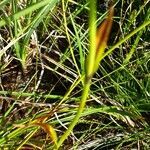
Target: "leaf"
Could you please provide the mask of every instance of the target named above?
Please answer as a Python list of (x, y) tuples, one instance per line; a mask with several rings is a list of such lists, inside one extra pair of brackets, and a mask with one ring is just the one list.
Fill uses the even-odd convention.
[(113, 20), (114, 9), (112, 6), (109, 11), (109, 14), (107, 18), (100, 26), (97, 31), (96, 36), (96, 48), (95, 63), (94, 72), (96, 72), (99, 66), (99, 64), (101, 60), (105, 49), (107, 45), (107, 43), (111, 29)]
[(30, 124), (39, 123), (43, 123), (48, 119), (48, 115), (44, 115), (44, 116), (39, 117), (32, 121)]
[(52, 126), (46, 123), (34, 122), (32, 125), (40, 126), (49, 136), (55, 144), (57, 147), (57, 140), (58, 140), (56, 131), (54, 129)]
[(41, 117), (36, 118), (35, 120), (28, 124), (31, 126), (38, 126), (42, 128), (49, 136), (55, 144), (57, 147), (57, 141), (58, 137), (57, 139), (57, 134), (53, 127), (50, 125), (44, 122), (48, 119), (49, 115), (47, 114)]
[(112, 6), (109, 11), (109, 14), (106, 20), (104, 20), (104, 21), (100, 26), (97, 31), (96, 36), (96, 52), (98, 53), (101, 46), (102, 44), (103, 46), (103, 42), (105, 46), (106, 46), (110, 32), (111, 31), (112, 23), (113, 20), (112, 19), (114, 13), (114, 9)]

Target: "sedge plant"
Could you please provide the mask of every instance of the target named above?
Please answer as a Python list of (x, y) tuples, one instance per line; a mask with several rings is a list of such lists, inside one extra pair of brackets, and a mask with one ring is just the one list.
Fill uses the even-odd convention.
[(103, 54), (107, 44), (107, 42), (111, 28), (112, 24), (112, 19), (114, 10), (113, 7), (110, 8), (108, 17), (107, 18), (100, 26), (97, 31), (96, 22), (96, 1), (94, 2), (91, 0), (89, 6), (90, 6), (90, 10), (89, 14), (90, 16), (89, 23), (89, 37), (90, 45), (89, 52), (85, 65), (85, 66), (84, 85), (80, 104), (76, 114), (65, 133), (63, 134), (57, 144), (55, 149), (59, 149), (59, 148), (72, 131), (74, 127), (77, 123), (84, 109), (89, 93), (91, 84), (91, 80), (93, 76), (99, 67), (99, 63), (101, 62)]
[[(100, 26), (97, 31), (96, 22), (96, 2), (93, 3), (91, 0), (90, 5), (90, 10), (89, 31), (90, 45), (89, 52), (85, 65), (85, 75), (84, 73), (78, 81), (73, 84), (78, 84), (79, 81), (83, 81), (83, 86), (84, 84), (83, 91), (81, 97), (81, 101), (78, 109), (76, 114), (65, 133), (61, 136), (59, 140), (58, 141), (57, 135), (55, 131), (52, 126), (46, 123), (45, 123), (48, 118), (51, 115), (49, 114), (45, 115), (36, 119), (28, 124), (29, 128), (31, 126), (37, 126), (43, 128), (46, 133), (48, 133), (54, 143), (55, 148), (56, 150), (60, 148), (63, 143), (67, 138), (70, 134), (75, 126), (78, 122), (79, 118), (80, 118), (85, 107), (86, 101), (88, 97), (90, 89), (91, 83), (92, 78), (95, 73), (99, 67), (99, 63), (101, 62), (103, 54), (107, 44), (107, 42), (111, 28), (112, 24), (113, 11), (114, 11), (113, 7), (110, 8), (108, 17), (107, 18)], [(61, 105), (61, 104), (68, 96), (73, 89), (72, 90), (73, 86), (70, 90), (70, 92), (68, 92), (62, 100), (57, 107)]]
[[(21, 63), (23, 69), (27, 68), (26, 67), (29, 50), (28, 46), (30, 42), (31, 36), (34, 32), (38, 26), (43, 20), (44, 17), (55, 7), (59, 0), (51, 0), (53, 1), (45, 0), (34, 3), (36, 2), (32, 1), (31, 1), (27, 3), (27, 7), (23, 9), (20, 8), (16, 0), (12, 0), (10, 4), (12, 8), (11, 13), (12, 14), (8, 16), (4, 16), (3, 19), (0, 20), (0, 27), (4, 26), (9, 25), (9, 30), (11, 34), (11, 38), (13, 39), (14, 38), (16, 39), (20, 37), (20, 34), (25, 34), (24, 38), (23, 38), (15, 43), (14, 42), (14, 46), (13, 50), (15, 53), (17, 58)], [(0, 9), (2, 9), (9, 1), (7, 0), (0, 3)], [(35, 15), (33, 15), (34, 13), (32, 12), (36, 11)]]
[[(71, 117), (72, 122), (64, 134), (58, 139), (56, 132), (53, 127), (46, 122), (50, 116), (53, 112), (57, 112), (55, 110), (47, 115), (43, 116), (43, 115), (32, 121), (28, 123), (29, 120), (21, 120), (20, 124), (14, 127), (18, 127), (20, 128), (14, 130), (14, 128), (10, 127), (9, 126), (8, 130), (12, 130), (13, 128), (13, 131), (7, 134), (2, 131), (1, 135), (5, 134), (7, 136), (3, 136), (0, 140), (0, 145), (7, 143), (7, 139), (9, 140), (19, 136), (28, 131), (29, 132), (24, 139), (17, 148), (18, 150), (22, 148), (37, 131), (40, 128), (44, 129), (44, 130), (49, 136), (53, 142), (55, 147), (55, 149), (59, 149), (72, 131), (74, 127), (78, 122), (80, 117), (85, 115), (83, 114), (87, 115), (98, 112), (108, 112), (108, 110), (99, 108), (97, 109), (86, 109), (86, 111), (84, 111), (85, 105), (90, 91), (91, 81), (93, 76), (97, 70), (102, 59), (109, 54), (112, 53), (113, 50), (118, 47), (125, 42), (131, 37), (143, 29), (150, 24), (149, 20), (145, 21), (142, 25), (136, 28), (135, 30), (128, 34), (126, 36), (113, 46), (106, 52), (104, 51), (106, 46), (110, 31), (112, 24), (113, 11), (113, 7), (110, 8), (108, 17), (107, 18), (101, 25), (97, 30), (96, 24), (96, 1), (94, 4), (92, 0), (90, 2), (90, 11), (89, 28), (90, 28), (89, 32), (90, 44), (89, 52), (84, 68), (85, 66), (85, 74), (84, 74), (78, 79), (74, 81), (74, 82), (65, 96), (45, 95), (40, 95), (32, 93), (18, 92), (12, 91), (14, 92), (0, 91), (1, 96), (2, 95), (6, 95), (8, 93), (9, 95), (19, 97), (19, 96), (26, 97), (34, 96), (40, 98), (40, 97), (58, 99), (62, 99), (57, 107), (61, 105), (68, 98), (70, 94), (79, 82), (83, 82), (83, 90), (79, 107), (75, 116), (75, 118), (73, 114)], [(24, 46), (27, 45), (30, 35), (33, 31), (33, 27), (36, 28), (36, 27), (39, 23), (41, 19), (37, 19), (40, 14), (40, 13), (35, 18), (35, 23), (33, 20), (33, 23), (29, 22), (27, 24), (32, 27), (25, 35), (26, 35), (24, 39)], [(29, 10), (27, 11), (29, 12), (24, 11), (28, 9), (23, 9), (22, 13), (24, 12), (26, 14), (21, 14), (17, 12), (13, 15), (13, 19), (17, 19), (21, 16), (22, 16), (26, 15), (33, 11)], [(5, 118), (13, 109), (15, 104), (5, 113)], [(144, 105), (146, 107), (150, 105), (144, 104), (142, 100), (142, 105), (138, 106), (141, 110)], [(2, 26), (6, 24), (5, 20), (1, 20), (0, 22), (0, 26)], [(124, 62), (126, 63), (129, 61), (130, 57), (126, 57), (129, 58)], [(30, 6), (28, 7), (38, 6), (35, 4)], [(50, 2), (46, 0), (44, 1), (38, 3), (46, 2)], [(16, 34), (16, 39), (19, 34), (17, 32)], [(4, 54), (1, 51), (0, 56)], [(0, 3), (0, 7), (3, 4), (5, 3)], [(11, 21), (11, 17), (7, 18)], [(118, 113), (118, 109), (116, 109), (117, 114)], [(3, 2), (7, 2), (9, 0), (7, 0)], [(42, 5), (45, 6), (46, 3)], [(40, 12), (42, 12), (42, 8)], [(113, 112), (114, 114), (114, 110), (113, 108)], [(121, 114), (121, 110), (119, 113)], [(18, 24), (17, 21), (16, 24)], [(14, 10), (15, 12), (15, 7)]]

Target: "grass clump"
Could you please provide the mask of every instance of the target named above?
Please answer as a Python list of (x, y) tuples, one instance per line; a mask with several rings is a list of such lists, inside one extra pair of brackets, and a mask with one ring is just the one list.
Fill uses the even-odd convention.
[[(53, 0), (51, 1), (46, 0), (40, 1), (35, 0), (27, 1), (5, 0), (0, 3), (1, 18), (0, 19), (0, 41), (1, 45), (0, 58), (0, 125), (0, 145), (1, 149), (100, 149), (149, 149), (150, 142), (149, 133), (149, 111), (150, 101), (149, 61), (150, 57), (149, 46), (149, 40), (150, 10), (148, 6), (149, 0), (143, 1), (129, 1), (125, 2), (121, 0), (115, 1), (112, 3), (87, 1), (81, 0), (77, 2), (72, 0), (64, 1)], [(110, 31), (112, 25), (112, 30)]]

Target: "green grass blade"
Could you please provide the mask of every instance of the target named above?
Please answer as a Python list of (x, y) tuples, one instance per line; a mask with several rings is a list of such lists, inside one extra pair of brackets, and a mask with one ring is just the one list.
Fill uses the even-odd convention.
[(125, 37), (118, 42), (118, 43), (113, 46), (103, 55), (102, 59), (107, 56), (111, 53), (122, 44), (134, 35), (138, 32), (142, 30), (147, 26), (150, 25), (150, 20), (149, 20), (145, 22), (140, 26), (130, 33)]
[(58, 0), (50, 0), (52, 1), (46, 0), (42, 0), (44, 1), (37, 2), (37, 3), (30, 6), (12, 15), (5, 19), (0, 20), (0, 27), (4, 26), (5, 25), (9, 22), (7, 21), (11, 21), (12, 19), (16, 20), (20, 18), (21, 16), (25, 16), (26, 14), (30, 14), (29, 13), (34, 11), (50, 3), (52, 4), (56, 2), (58, 2)]

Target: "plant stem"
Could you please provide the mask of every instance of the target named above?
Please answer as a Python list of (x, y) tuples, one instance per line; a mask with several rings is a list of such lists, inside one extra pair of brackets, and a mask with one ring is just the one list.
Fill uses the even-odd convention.
[[(90, 91), (91, 80), (93, 73), (94, 64), (95, 56), (96, 44), (94, 38), (95, 40), (96, 34), (96, 23), (95, 25), (96, 19), (96, 1), (90, 0), (90, 4), (89, 5), (90, 9), (89, 14), (89, 33), (90, 47), (89, 54), (87, 59), (86, 70), (84, 80), (84, 85), (82, 94), (81, 99), (81, 101), (78, 109), (76, 115), (70, 124), (68, 128), (64, 134), (61, 137), (57, 144), (56, 150), (60, 149), (59, 148), (62, 144), (67, 138), (72, 131), (74, 127), (77, 123), (84, 109), (86, 102), (87, 97), (88, 99), (89, 89)], [(64, 6), (64, 0), (63, 1), (63, 8)]]
[(87, 99), (90, 87), (91, 80), (89, 80), (89, 81), (85, 83), (81, 99), (81, 103), (80, 104), (76, 115), (70, 125), (65, 133), (63, 134), (58, 142), (56, 150), (58, 150), (61, 145), (69, 135), (72, 131), (74, 127), (77, 123), (84, 109), (86, 103), (86, 99)]
[(93, 71), (95, 60), (96, 52), (95, 54), (96, 50), (96, 44), (95, 40), (96, 34), (96, 1), (90, 0), (90, 4), (89, 5), (90, 9), (89, 14), (89, 37), (90, 45), (89, 52), (86, 64), (87, 65), (86, 68), (85, 72), (88, 77), (92, 76), (93, 72)]

